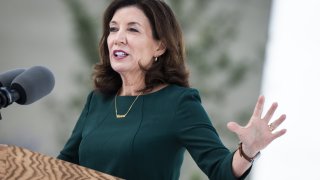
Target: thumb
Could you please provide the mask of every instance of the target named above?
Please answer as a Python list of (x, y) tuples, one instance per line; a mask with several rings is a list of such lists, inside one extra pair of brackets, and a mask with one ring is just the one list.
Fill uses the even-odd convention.
[(233, 132), (237, 134), (240, 134), (241, 127), (238, 123), (234, 122), (229, 122), (227, 125), (228, 129)]

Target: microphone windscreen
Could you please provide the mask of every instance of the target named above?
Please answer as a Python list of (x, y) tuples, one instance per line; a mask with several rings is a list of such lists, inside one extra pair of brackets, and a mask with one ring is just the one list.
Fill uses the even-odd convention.
[(49, 94), (53, 89), (55, 82), (54, 76), (50, 70), (44, 67), (40, 66), (35, 66), (28, 69), (24, 72), (22, 73), (14, 79), (11, 85), (11, 88), (15, 90), (19, 93), (20, 98), (16, 101), (18, 104), (25, 105), (30, 104)]
[(13, 69), (15, 70), (11, 70), (1, 73), (0, 76), (0, 87), (10, 87), (11, 84), (14, 78), (25, 71), (25, 69)]

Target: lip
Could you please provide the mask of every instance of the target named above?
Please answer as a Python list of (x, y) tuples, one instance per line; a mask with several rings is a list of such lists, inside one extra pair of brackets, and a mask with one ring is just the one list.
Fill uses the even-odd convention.
[[(125, 59), (129, 54), (125, 51), (123, 50), (115, 50), (112, 52), (112, 56), (117, 60)], [(114, 55), (117, 53), (122, 53), (127, 54), (125, 56), (121, 57), (122, 56), (118, 56)]]

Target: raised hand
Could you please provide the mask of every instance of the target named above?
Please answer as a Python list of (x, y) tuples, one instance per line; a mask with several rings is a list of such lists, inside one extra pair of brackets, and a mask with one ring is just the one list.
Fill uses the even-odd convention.
[(286, 129), (282, 129), (277, 131), (273, 131), (287, 118), (284, 114), (282, 115), (271, 123), (270, 122), (278, 105), (277, 103), (273, 103), (269, 109), (264, 117), (262, 117), (262, 114), (265, 100), (264, 96), (259, 96), (258, 100), (251, 118), (246, 126), (241, 126), (235, 122), (229, 122), (227, 125), (228, 129), (238, 135), (239, 139), (242, 143), (242, 147), (244, 152), (249, 156), (253, 157), (261, 150), (268, 146), (272, 141), (286, 133)]

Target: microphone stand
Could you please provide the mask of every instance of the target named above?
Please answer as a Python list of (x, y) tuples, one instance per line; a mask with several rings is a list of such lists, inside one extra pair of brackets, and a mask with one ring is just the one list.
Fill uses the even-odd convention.
[[(4, 100), (5, 97), (3, 93), (2, 94), (2, 89), (3, 89), (1, 86), (0, 91), (0, 111), (2, 107), (2, 104), (5, 99)], [(1, 111), (0, 112), (0, 120), (2, 120), (2, 118)]]
[[(4, 87), (0, 87), (0, 109), (1, 111), (1, 108), (4, 106), (2, 105), (6, 103), (4, 102), (6, 97), (5, 96), (2, 92), (4, 89)], [(1, 120), (2, 120), (2, 116), (0, 111), (0, 119)]]
[[(15, 99), (14, 98), (12, 95), (13, 91), (5, 87), (0, 87), (0, 109), (4, 107), (4, 108), (13, 103)], [(0, 113), (0, 120), (2, 120), (1, 111)]]

